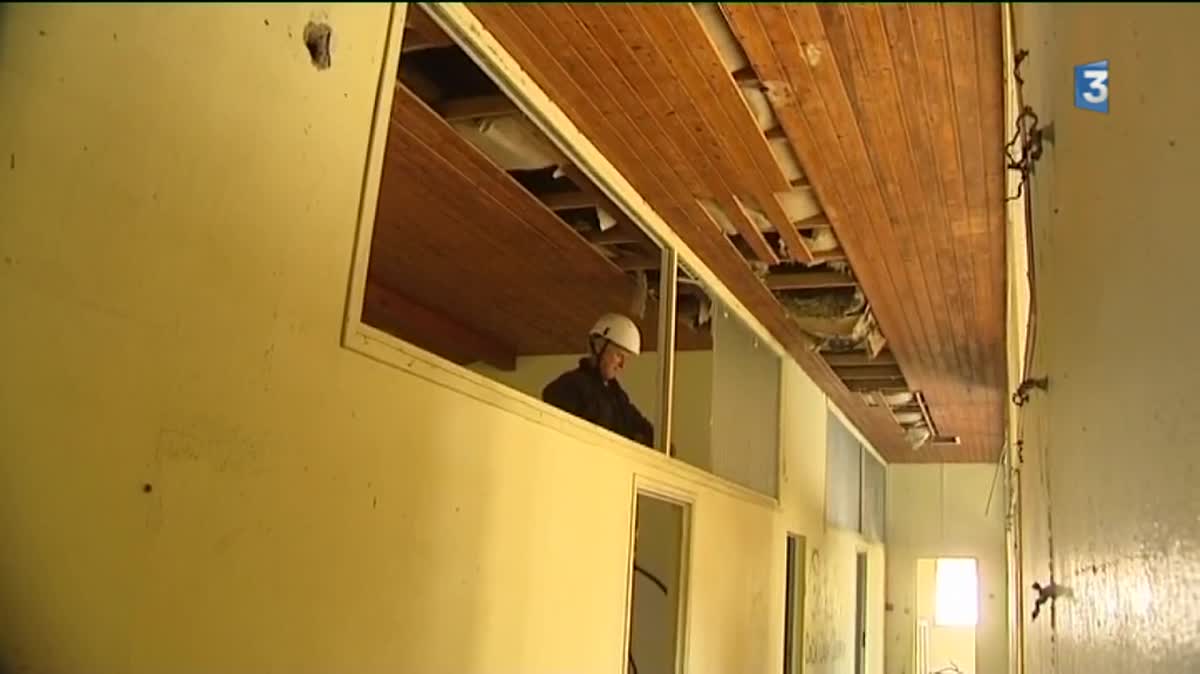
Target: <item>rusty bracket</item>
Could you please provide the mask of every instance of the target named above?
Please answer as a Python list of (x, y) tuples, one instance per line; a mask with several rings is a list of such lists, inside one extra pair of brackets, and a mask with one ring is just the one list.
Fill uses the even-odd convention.
[(1026, 379), (1022, 382), (1012, 396), (1012, 401), (1017, 407), (1021, 407), (1029, 401), (1029, 392), (1035, 389), (1044, 391), (1048, 390), (1048, 377)]

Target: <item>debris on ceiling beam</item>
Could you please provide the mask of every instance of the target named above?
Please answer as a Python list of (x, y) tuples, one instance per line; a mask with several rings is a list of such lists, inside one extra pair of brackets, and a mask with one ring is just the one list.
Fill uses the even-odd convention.
[(772, 273), (765, 278), (767, 287), (772, 290), (794, 290), (828, 288), (854, 288), (857, 284), (851, 275), (829, 271), (807, 271), (809, 272)]
[(528, 170), (559, 166), (567, 162), (565, 156), (524, 116), (511, 115), (484, 119), (474, 119), (452, 122), (452, 126), (458, 133), (504, 170)]

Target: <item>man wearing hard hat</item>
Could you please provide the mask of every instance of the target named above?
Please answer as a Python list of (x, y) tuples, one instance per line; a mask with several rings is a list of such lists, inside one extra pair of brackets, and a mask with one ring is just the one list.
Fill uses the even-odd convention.
[(597, 321), (588, 336), (589, 356), (581, 359), (577, 368), (561, 375), (543, 389), (542, 398), (545, 402), (642, 444), (654, 447), (654, 427), (632, 403), (616, 378), (625, 366), (626, 360), (640, 353), (641, 339), (637, 326), (628, 317), (618, 314), (606, 314)]

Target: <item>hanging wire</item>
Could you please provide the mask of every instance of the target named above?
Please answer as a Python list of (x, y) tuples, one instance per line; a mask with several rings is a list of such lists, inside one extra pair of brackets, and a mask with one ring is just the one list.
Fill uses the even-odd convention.
[[(1006, 202), (1021, 198), (1032, 173), (1034, 164), (1042, 155), (1043, 130), (1039, 126), (1039, 118), (1030, 106), (1025, 105), (1016, 120), (1013, 136), (1005, 146), (1006, 164), (1007, 168), (1022, 173), (1016, 194), (1006, 197)], [(1020, 142), (1020, 155), (1013, 154)]]
[(634, 566), (634, 570), (646, 577), (657, 586), (665, 594), (669, 594), (669, 590), (665, 583), (656, 576), (639, 565), (635, 561)]
[[(643, 575), (656, 585), (664, 594), (669, 594), (669, 590), (665, 583), (655, 575), (634, 562), (634, 571)], [(630, 649), (628, 653), (629, 674), (638, 674), (638, 669), (632, 653), (632, 644), (630, 644)]]

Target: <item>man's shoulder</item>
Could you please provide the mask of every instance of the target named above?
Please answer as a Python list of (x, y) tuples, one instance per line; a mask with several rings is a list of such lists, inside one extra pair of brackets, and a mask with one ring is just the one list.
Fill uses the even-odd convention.
[(586, 383), (586, 373), (580, 366), (562, 373), (545, 386), (545, 390), (559, 389), (565, 387), (577, 387)]

